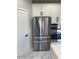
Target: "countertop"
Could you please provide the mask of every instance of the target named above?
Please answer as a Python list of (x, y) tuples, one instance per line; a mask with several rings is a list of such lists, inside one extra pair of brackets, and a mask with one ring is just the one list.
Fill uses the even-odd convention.
[(61, 59), (61, 42), (52, 42), (51, 45), (52, 55), (52, 59)]

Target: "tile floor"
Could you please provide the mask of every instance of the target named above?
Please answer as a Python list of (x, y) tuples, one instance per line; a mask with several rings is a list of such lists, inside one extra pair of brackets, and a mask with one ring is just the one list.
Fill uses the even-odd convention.
[(53, 43), (55, 42), (51, 43), (51, 46), (50, 51), (32, 51), (31, 53), (27, 54), (26, 54), (23, 56), (17, 57), (17, 59), (61, 59), (61, 52), (60, 54), (61, 50), (61, 46), (60, 42), (58, 43), (59, 42), (55, 43), (57, 42)]
[(25, 56), (18, 57), (17, 59), (52, 59), (51, 56), (52, 58), (51, 54), (52, 56), (51, 51), (52, 50), (48, 51), (36, 51), (32, 53)]

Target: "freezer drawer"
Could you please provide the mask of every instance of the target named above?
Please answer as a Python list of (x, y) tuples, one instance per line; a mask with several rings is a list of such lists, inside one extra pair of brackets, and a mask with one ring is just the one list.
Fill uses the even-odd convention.
[(50, 36), (46, 37), (47, 36), (43, 36), (41, 37), (35, 37), (34, 40), (34, 50), (37, 51), (43, 51), (50, 50), (50, 45), (51, 39), (50, 41)]
[(34, 44), (34, 50), (37, 51), (41, 51), (50, 50), (50, 42), (48, 41), (35, 41)]

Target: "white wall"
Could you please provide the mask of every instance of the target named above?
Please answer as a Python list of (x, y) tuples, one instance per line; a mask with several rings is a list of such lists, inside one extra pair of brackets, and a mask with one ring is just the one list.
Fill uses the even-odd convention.
[[(45, 17), (46, 16), (51, 16), (52, 18), (52, 23), (56, 23), (56, 17), (59, 17), (60, 20), (61, 14), (61, 4), (55, 3), (41, 3), (39, 4), (32, 4), (32, 16), (40, 16), (40, 11), (42, 10)], [(42, 9), (41, 8), (42, 6)]]
[[(31, 30), (32, 30), (31, 28), (33, 28), (31, 27), (31, 18), (33, 17), (31, 15), (32, 14), (32, 0), (17, 0), (17, 9), (24, 9), (27, 10), (26, 13), (28, 12), (28, 14), (21, 15), (23, 16), (19, 15), (18, 13), (17, 16), (19, 17), (17, 18), (17, 25), (18, 27), (17, 27), (17, 31), (18, 33), (21, 33), (16, 35), (18, 35), (18, 38), (17, 39), (18, 42), (17, 42), (17, 48), (19, 52), (17, 53), (19, 57), (19, 55), (21, 55), (22, 52), (21, 50), (23, 48), (19, 47), (20, 45), (19, 43), (21, 40), (24, 40), (25, 41), (24, 39), (26, 39), (28, 41), (25, 45), (27, 47), (29, 46), (30, 49), (24, 49), (27, 50), (28, 52), (32, 50), (32, 48), (31, 48), (31, 39), (33, 38), (31, 37), (32, 35), (31, 35)], [(23, 38), (21, 39), (21, 35), (24, 34), (22, 32), (25, 32), (23, 30), (26, 29), (26, 32), (28, 30), (29, 32), (28, 32), (29, 38), (27, 39), (24, 37), (24, 39)], [(26, 25), (24, 25), (25, 22), (24, 21), (28, 21), (28, 22), (26, 22)], [(29, 42), (30, 42), (30, 45), (29, 45)], [(27, 53), (26, 51), (24, 52)], [(22, 17), (20, 18), (20, 16)], [(26, 27), (28, 28), (26, 29)], [(19, 31), (22, 31), (22, 32)], [(23, 18), (23, 17), (25, 17)], [(22, 19), (21, 18), (22, 18)], [(26, 18), (26, 19), (25, 19)], [(24, 20), (25, 19), (25, 20)], [(27, 34), (27, 33), (26, 33)], [(24, 36), (24, 35), (23, 35)], [(28, 46), (27, 45), (28, 45)], [(23, 46), (24, 47), (24, 46)]]

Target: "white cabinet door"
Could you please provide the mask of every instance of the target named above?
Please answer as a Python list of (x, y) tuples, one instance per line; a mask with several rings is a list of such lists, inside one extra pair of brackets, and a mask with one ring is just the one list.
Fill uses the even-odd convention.
[[(30, 43), (29, 34), (30, 36), (29, 31), (29, 23), (28, 10), (21, 10), (23, 9), (19, 10), (18, 8), (17, 15), (17, 56), (21, 56), (26, 53), (30, 51)], [(28, 36), (26, 38), (25, 35), (28, 34)]]
[(35, 5), (37, 4), (32, 4), (32, 16), (40, 16), (41, 6), (39, 4)]
[(50, 5), (46, 4), (44, 5), (43, 5), (42, 9), (44, 17), (45, 16), (51, 16), (51, 12), (52, 14)]

